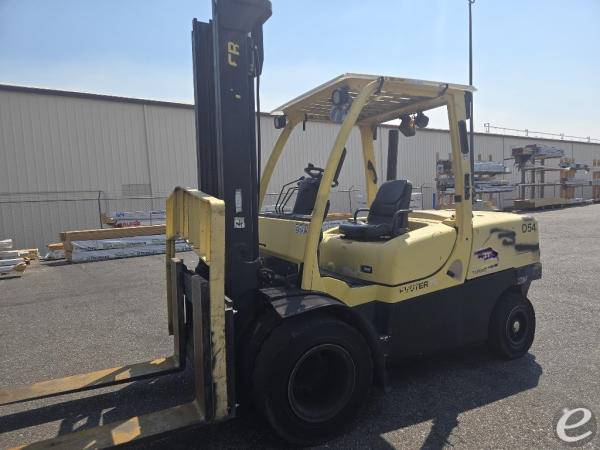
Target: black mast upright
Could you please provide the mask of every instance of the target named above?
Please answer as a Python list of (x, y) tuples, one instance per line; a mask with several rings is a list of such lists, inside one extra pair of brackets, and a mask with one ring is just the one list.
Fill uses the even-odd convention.
[(192, 35), (194, 70), (195, 114), (198, 173), (200, 190), (225, 201), (226, 208), (225, 227), (225, 291), (240, 312), (256, 302), (243, 300), (254, 295), (258, 286), (257, 276), (258, 262), (258, 190), (256, 151), (256, 119), (254, 81), (262, 65), (262, 25), (271, 16), (271, 3), (267, 0), (213, 0), (213, 18), (208, 24), (194, 20)]

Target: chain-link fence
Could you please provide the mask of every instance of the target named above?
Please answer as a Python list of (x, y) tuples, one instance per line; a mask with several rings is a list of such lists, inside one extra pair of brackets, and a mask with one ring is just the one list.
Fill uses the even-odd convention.
[(121, 225), (128, 226), (165, 224), (165, 217), (166, 201), (169, 195), (163, 194), (164, 195), (144, 196), (130, 196), (126, 197), (112, 196), (101, 196), (98, 201), (99, 215), (100, 223), (104, 224), (109, 218), (118, 219), (118, 215), (123, 212), (128, 212), (132, 213), (139, 212), (139, 215), (133, 214), (123, 217)]
[[(47, 244), (58, 240), (59, 233), (63, 231), (107, 227), (106, 218), (123, 211), (148, 213), (164, 211), (168, 193), (158, 193), (147, 195), (123, 196), (121, 192), (110, 192), (97, 190), (87, 191), (65, 191), (14, 193), (0, 193), (0, 239), (11, 238), (19, 248), (43, 247)], [(353, 187), (332, 190), (330, 197), (330, 212), (344, 212), (351, 213), (366, 206), (365, 190)], [(418, 186), (413, 186), (413, 196), (410, 209), (432, 209), (436, 203), (434, 199), (435, 187), (431, 184), (425, 183)], [(497, 208), (502, 209), (510, 208), (515, 200), (522, 197), (518, 186), (511, 191), (491, 194), (491, 199)], [(164, 214), (141, 215), (132, 221), (139, 220), (139, 225), (164, 224)], [(575, 199), (589, 200), (593, 198), (593, 185), (580, 185), (575, 187)], [(262, 211), (273, 211), (280, 194), (272, 192), (267, 194)], [(561, 197), (561, 183), (544, 186), (544, 197)], [(294, 205), (295, 192), (285, 205), (284, 211), (290, 212)], [(137, 224), (123, 221), (127, 225)], [(526, 187), (526, 197), (530, 193)], [(538, 187), (537, 198), (541, 194)]]
[[(43, 248), (48, 244), (59, 240), (59, 233), (63, 231), (102, 228), (109, 226), (107, 218), (112, 218), (122, 212), (139, 213), (126, 215), (119, 220), (119, 226), (164, 224), (164, 215), (159, 213), (165, 210), (168, 193), (155, 193), (151, 195), (123, 195), (121, 191), (82, 190), (74, 191), (0, 193), (0, 238), (12, 238), (17, 246), (24, 248), (36, 247)], [(366, 196), (364, 190), (352, 186), (349, 188), (333, 189), (330, 195), (330, 213), (351, 213), (366, 206)], [(431, 184), (413, 187), (413, 196), (412, 209), (433, 208)], [(267, 194), (264, 204), (264, 211), (274, 210), (279, 194), (272, 192)], [(294, 206), (295, 192), (285, 205), (284, 210), (289, 212)]]
[[(44, 248), (47, 244), (59, 241), (59, 233), (63, 231), (102, 228), (107, 226), (103, 218), (119, 211), (151, 211), (164, 210), (167, 195), (137, 196), (123, 196), (121, 192), (109, 192), (98, 190), (83, 190), (79, 191), (26, 192), (0, 193), (0, 239), (11, 238), (17, 248)], [(156, 223), (165, 223), (159, 219)]]

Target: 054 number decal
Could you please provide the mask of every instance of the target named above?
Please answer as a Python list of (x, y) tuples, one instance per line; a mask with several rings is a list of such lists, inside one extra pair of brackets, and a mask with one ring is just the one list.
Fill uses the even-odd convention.
[(522, 232), (524, 233), (536, 231), (536, 224), (537, 223), (533, 222), (522, 223)]

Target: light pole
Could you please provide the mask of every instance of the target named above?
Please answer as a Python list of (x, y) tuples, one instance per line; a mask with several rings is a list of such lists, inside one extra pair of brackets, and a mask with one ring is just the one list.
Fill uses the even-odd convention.
[[(469, 120), (470, 138), (469, 146), (471, 151), (470, 154), (471, 177), (473, 189), (472, 202), (475, 203), (474, 174), (474, 130), (473, 107), (473, 96), (471, 96)], [(468, 0), (469, 8), (469, 78), (469, 85), (473, 86), (473, 74), (472, 29), (472, 6), (475, 2), (475, 0)]]

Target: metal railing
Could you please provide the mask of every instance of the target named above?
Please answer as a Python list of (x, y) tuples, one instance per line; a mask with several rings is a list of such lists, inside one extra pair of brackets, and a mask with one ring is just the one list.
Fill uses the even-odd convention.
[[(357, 209), (366, 207), (366, 195), (364, 189), (359, 189), (352, 186), (350, 188), (342, 189), (332, 190), (330, 194), (330, 212), (335, 213), (352, 213)], [(419, 186), (413, 186), (412, 190), (413, 194), (421, 194), (421, 198), (417, 206), (418, 209), (429, 209), (433, 208), (433, 197), (434, 187), (429, 183), (424, 183)], [(280, 194), (277, 192), (271, 192), (266, 194), (262, 210), (263, 212), (275, 210), (275, 205)], [(293, 206), (296, 194), (294, 193), (287, 203), (284, 212), (290, 212)]]
[[(340, 189), (332, 190), (329, 197), (330, 203), (330, 212), (340, 213), (341, 212), (351, 212), (366, 205), (365, 195), (363, 190), (354, 188), (352, 185), (349, 189)], [(280, 195), (280, 192), (268, 192), (263, 203), (262, 212), (267, 212), (275, 211), (275, 206)], [(294, 191), (288, 199), (282, 212), (291, 212), (296, 198), (296, 192)]]
[(558, 138), (561, 140), (573, 140), (590, 143), (600, 143), (600, 139), (591, 138), (590, 136), (585, 137), (579, 136), (568, 135), (564, 133), (556, 133), (537, 131), (526, 129), (517, 129), (505, 127), (494, 126), (489, 123), (484, 123), (484, 129), (486, 133), (490, 133), (490, 129), (502, 131), (498, 134), (504, 134), (508, 131), (515, 133), (520, 133), (521, 136), (526, 137), (543, 137)]

